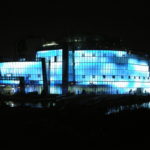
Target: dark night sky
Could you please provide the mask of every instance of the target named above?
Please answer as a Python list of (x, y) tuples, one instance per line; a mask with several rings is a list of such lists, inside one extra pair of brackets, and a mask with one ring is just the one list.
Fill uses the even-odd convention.
[(150, 51), (150, 11), (148, 7), (149, 5), (145, 3), (127, 3), (109, 1), (104, 3), (94, 3), (94, 5), (91, 1), (88, 3), (78, 3), (70, 2), (70, 4), (60, 3), (39, 3), (37, 2), (33, 4), (26, 2), (21, 2), (20, 4), (10, 3), (10, 2), (1, 6), (0, 13), (0, 48), (1, 52), (0, 56), (5, 56), (9, 54), (13, 55), (15, 49), (15, 45), (18, 40), (26, 36), (31, 35), (45, 36), (51, 39), (59, 37), (67, 33), (88, 32), (92, 32), (97, 33), (104, 34), (116, 37), (120, 37), (127, 42), (128, 45), (134, 49)]

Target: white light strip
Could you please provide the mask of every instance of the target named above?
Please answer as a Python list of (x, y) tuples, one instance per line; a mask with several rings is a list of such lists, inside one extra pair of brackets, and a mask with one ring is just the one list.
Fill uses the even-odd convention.
[(43, 44), (43, 47), (52, 46), (53, 46), (60, 45), (55, 42), (50, 42), (52, 43)]

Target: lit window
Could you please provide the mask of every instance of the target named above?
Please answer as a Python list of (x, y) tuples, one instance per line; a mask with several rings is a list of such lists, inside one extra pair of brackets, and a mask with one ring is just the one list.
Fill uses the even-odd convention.
[(82, 78), (85, 78), (85, 75), (82, 75)]
[(6, 74), (7, 77), (11, 77), (13, 75), (11, 74)]

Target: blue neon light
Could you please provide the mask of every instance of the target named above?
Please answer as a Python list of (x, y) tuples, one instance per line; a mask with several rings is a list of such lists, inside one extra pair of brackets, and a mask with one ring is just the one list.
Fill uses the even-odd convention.
[[(108, 93), (115, 94), (117, 90), (122, 94), (127, 93), (131, 90), (135, 91), (138, 88), (146, 89), (150, 88), (149, 75), (149, 68), (148, 61), (144, 60), (144, 58), (134, 55), (129, 55), (126, 51), (122, 51), (98, 50), (78, 50), (74, 51), (70, 51), (69, 54), (69, 63), (73, 63), (71, 59), (73, 54), (74, 56), (74, 66), (70, 65), (69, 66), (69, 79), (73, 81), (74, 80), (77, 87), (77, 85), (81, 86), (85, 86), (89, 85), (89, 88), (92, 84), (97, 86), (97, 91), (100, 91), (101, 86), (105, 86)], [(71, 77), (75, 76), (74, 79)]]
[(41, 62), (3, 62), (5, 63), (0, 63), (0, 68), (1, 76), (4, 77), (25, 77), (25, 79), (30, 80), (37, 81), (42, 80), (42, 66)]
[[(68, 57), (68, 80), (69, 90), (77, 93), (82, 91), (83, 89), (90, 93), (91, 92), (102, 93), (115, 94), (119, 93), (120, 94), (129, 94), (132, 90), (132, 93), (140, 89), (150, 93), (150, 85), (149, 62), (144, 57), (131, 54), (129, 54), (125, 51), (111, 50), (73, 50), (75, 51), (70, 50)], [(62, 57), (63, 53), (62, 48), (57, 50), (53, 50), (37, 51), (36, 56), (37, 62), (8, 62), (0, 63), (0, 77), (5, 79), (0, 80), (0, 85), (12, 85), (13, 87), (19, 84), (19, 80), (14, 80), (10, 78), (15, 77), (24, 77), (26, 84), (26, 92), (30, 92), (38, 90), (41, 94), (43, 82), (42, 65), (40, 58), (45, 58), (46, 62), (46, 71), (48, 79), (50, 89), (50, 93), (55, 94), (62, 94), (63, 61)]]
[(38, 51), (36, 55), (36, 59), (44, 58), (46, 59), (47, 73), (50, 83), (50, 93), (55, 94), (62, 94), (62, 87), (61, 89), (62, 81), (62, 49), (57, 49), (59, 50), (52, 50)]

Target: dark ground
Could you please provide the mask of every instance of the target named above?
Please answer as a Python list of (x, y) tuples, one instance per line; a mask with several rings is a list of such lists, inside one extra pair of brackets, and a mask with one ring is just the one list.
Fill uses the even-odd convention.
[(105, 116), (98, 114), (95, 112), (85, 111), (87, 112), (76, 110), (72, 111), (60, 112), (53, 112), (46, 110), (39, 111), (29, 110), (6, 110), (2, 112), (1, 109), (0, 116), (0, 122), (1, 135), (2, 141), (6, 141), (9, 142), (14, 141), (16, 142), (12, 145), (16, 145), (20, 143), (20, 139), (23, 145), (30, 144), (35, 144), (35, 146), (42, 145), (43, 141), (45, 144), (43, 145), (54, 145), (60, 144), (67, 145), (70, 143), (77, 143), (75, 144), (81, 143), (87, 145), (85, 146), (91, 145), (96, 146), (94, 145), (109, 144), (114, 144), (118, 145), (123, 144), (149, 144), (150, 133), (149, 129), (150, 125), (149, 120), (150, 110), (141, 110), (130, 112), (123, 112), (118, 114), (114, 114), (109, 116)]
[(0, 146), (10, 147), (15, 146), (22, 145), (20, 146), (29, 148), (32, 144), (33, 148), (37, 147), (66, 146), (72, 145), (72, 147), (82, 144), (84, 146), (93, 146), (91, 147), (100, 146), (98, 147), (104, 146), (117, 145), (115, 146), (132, 144), (137, 145), (141, 144), (144, 145), (148, 145), (150, 137), (150, 129), (149, 131), (150, 123), (150, 110), (146, 109), (142, 109), (130, 111), (125, 111), (118, 113), (110, 115), (104, 115), (101, 110), (88, 108), (75, 106), (76, 107), (67, 107), (64, 109), (45, 109), (21, 108), (14, 108), (2, 107), (0, 110), (0, 136), (2, 140), (0, 142)]

